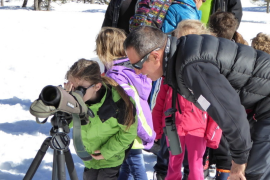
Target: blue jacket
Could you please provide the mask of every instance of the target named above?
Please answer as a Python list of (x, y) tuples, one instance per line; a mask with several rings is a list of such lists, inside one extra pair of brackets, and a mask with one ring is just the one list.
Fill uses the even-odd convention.
[(162, 30), (164, 33), (168, 33), (176, 29), (179, 22), (183, 21), (181, 20), (191, 19), (200, 20), (201, 18), (201, 11), (197, 10), (195, 2), (192, 0), (176, 0), (176, 1), (172, 3), (172, 4), (169, 8), (166, 15), (162, 26)]
[(153, 145), (156, 135), (155, 131), (153, 129), (152, 114), (149, 105), (147, 101), (151, 90), (151, 85), (152, 81), (142, 74), (138, 75), (135, 72), (132, 68), (120, 64), (126, 62), (130, 63), (128, 58), (124, 58), (122, 59), (116, 60), (113, 62), (114, 64), (111, 69), (106, 72), (106, 76), (107, 76), (115, 80), (119, 85), (123, 87), (127, 94), (132, 97), (135, 101), (138, 119), (138, 127), (137, 132), (138, 137), (135, 140), (132, 149), (150, 149)]

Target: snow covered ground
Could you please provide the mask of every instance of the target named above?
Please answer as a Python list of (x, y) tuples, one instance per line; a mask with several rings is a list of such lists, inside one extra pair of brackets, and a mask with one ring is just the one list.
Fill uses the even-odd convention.
[[(0, 7), (0, 83), (1, 81), (0, 91), (0, 180), (15, 180), (22, 179), (45, 138), (49, 136), (49, 131), (52, 125), (48, 123), (41, 125), (36, 123), (34, 118), (28, 111), (30, 105), (38, 96), (44, 86), (49, 85), (56, 85), (63, 84), (65, 73), (74, 62), (80, 58), (97, 59), (95, 52), (95, 38), (102, 24), (107, 5), (87, 4), (72, 2), (61, 4), (60, 2), (52, 3), (53, 10), (49, 12), (45, 11), (41, 11), (37, 12), (32, 10), (33, 0), (29, 0), (26, 8), (21, 8), (23, 0), (12, 0), (9, 2), (4, 2), (4, 7)], [(266, 7), (251, 4), (249, 0), (242, 1), (243, 7), (243, 18), (240, 26), (239, 31), (249, 43), (252, 38), (259, 32), (270, 33), (270, 15), (266, 13)], [(43, 160), (33, 179), (36, 180), (46, 180), (51, 179), (53, 154), (53, 150), (49, 150)], [(153, 178), (153, 169), (156, 159), (155, 155), (144, 152), (145, 161), (149, 180)], [(79, 178), (82, 179), (83, 165), (82, 161), (76, 155), (71, 141), (70, 147), (73, 157)]]

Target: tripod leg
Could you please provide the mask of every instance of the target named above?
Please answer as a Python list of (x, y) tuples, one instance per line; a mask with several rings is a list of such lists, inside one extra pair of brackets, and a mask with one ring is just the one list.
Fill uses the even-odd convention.
[(57, 168), (58, 180), (66, 180), (65, 164), (65, 157), (64, 152), (62, 149), (61, 151), (57, 151), (56, 154), (57, 164)]
[(65, 156), (66, 164), (69, 174), (71, 180), (78, 180), (77, 172), (76, 171), (74, 164), (74, 162), (69, 149), (65, 150)]
[(65, 159), (64, 152), (61, 150), (62, 151), (54, 150), (53, 165), (52, 180), (66, 180), (65, 163)]
[(49, 137), (50, 138), (46, 138), (42, 144), (41, 147), (36, 155), (29, 168), (23, 180), (31, 180), (33, 177), (42, 160), (46, 153), (46, 152), (48, 149), (50, 142), (51, 138)]
[(58, 172), (57, 168), (58, 164), (57, 166), (56, 155), (57, 157), (56, 153), (57, 154), (56, 150), (54, 150), (53, 159), (53, 165), (52, 176), (52, 180), (58, 180), (58, 179), (57, 175), (58, 176), (57, 172)]

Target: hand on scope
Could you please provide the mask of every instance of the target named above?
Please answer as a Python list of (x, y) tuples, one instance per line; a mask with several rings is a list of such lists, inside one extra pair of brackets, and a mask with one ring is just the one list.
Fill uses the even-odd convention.
[(68, 92), (75, 90), (74, 89), (74, 85), (69, 81), (66, 83), (64, 83), (64, 89)]
[(94, 152), (95, 153), (90, 155), (96, 160), (100, 160), (104, 159), (104, 158), (100, 152), (100, 150), (97, 150)]

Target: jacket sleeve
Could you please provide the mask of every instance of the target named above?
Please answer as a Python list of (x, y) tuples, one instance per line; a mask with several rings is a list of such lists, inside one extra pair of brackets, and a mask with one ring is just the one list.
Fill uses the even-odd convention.
[(116, 154), (128, 148), (131, 143), (133, 142), (137, 135), (137, 119), (136, 122), (132, 124), (128, 130), (126, 130), (126, 126), (121, 124), (117, 124), (120, 128), (118, 132), (113, 136), (101, 147), (100, 151), (103, 156), (106, 160), (112, 157)]
[(160, 85), (160, 90), (157, 97), (155, 106), (154, 107), (152, 112), (153, 122), (154, 130), (156, 133), (156, 139), (161, 139), (163, 132), (163, 125), (162, 121), (166, 121), (165, 120), (161, 118), (166, 116), (163, 116), (164, 111), (164, 107), (166, 95), (169, 87), (167, 87), (169, 86), (164, 84), (164, 79), (162, 79), (161, 86)]
[(138, 127), (137, 134), (143, 142), (144, 146), (145, 145), (149, 143), (149, 145), (154, 143), (155, 137), (156, 137), (156, 133), (153, 131), (153, 127), (152, 116), (150, 108), (148, 103), (140, 98), (136, 91), (135, 93), (134, 91), (135, 96), (134, 101), (135, 99), (137, 112), (138, 120)]
[(239, 0), (228, 0), (227, 10), (228, 12), (232, 12), (235, 16), (237, 19), (239, 23), (240, 24), (242, 17), (242, 8), (241, 1)]
[(178, 24), (176, 18), (177, 20), (177, 12), (174, 7), (174, 5), (171, 5), (168, 10), (166, 15), (162, 26), (162, 30), (164, 33), (168, 33), (176, 29), (177, 25)]
[(188, 88), (193, 91), (193, 93), (199, 104), (206, 109), (209, 115), (215, 120), (222, 130), (228, 142), (230, 147), (230, 151), (233, 159), (237, 164), (243, 164), (247, 162), (249, 151), (252, 145), (248, 122), (246, 113), (244, 108), (241, 104), (239, 96), (226, 78), (219, 71), (217, 67), (210, 63), (200, 62), (187, 65), (184, 70), (183, 75), (184, 82)]
[(116, 3), (115, 0), (111, 0), (107, 8), (104, 19), (102, 26), (103, 27), (112, 27), (113, 18), (114, 8), (114, 3)]

